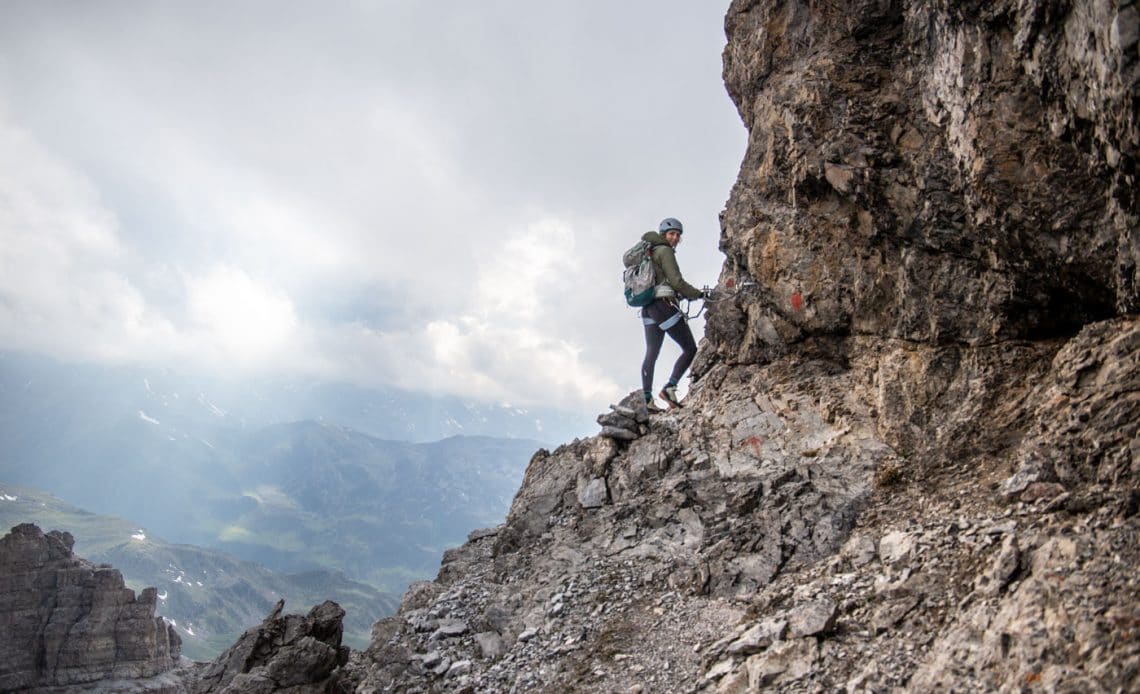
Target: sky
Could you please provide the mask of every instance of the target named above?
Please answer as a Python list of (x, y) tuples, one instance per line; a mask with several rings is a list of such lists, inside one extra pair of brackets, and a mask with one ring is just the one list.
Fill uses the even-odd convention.
[[(488, 403), (549, 406), (595, 413), (638, 386), (643, 343), (641, 322), (621, 297), (620, 254), (667, 215), (686, 224), (677, 259), (688, 282), (715, 285), (721, 264), (718, 221), (744, 153), (746, 133), (722, 83), (723, 19), (729, 0), (384, 1), (117, 1), (7, 0), (0, 4), (0, 348), (87, 363), (188, 365), (225, 375), (277, 375), (453, 395)], [(669, 344), (658, 361), (658, 388), (679, 351)], [(703, 318), (691, 323), (699, 339)]]

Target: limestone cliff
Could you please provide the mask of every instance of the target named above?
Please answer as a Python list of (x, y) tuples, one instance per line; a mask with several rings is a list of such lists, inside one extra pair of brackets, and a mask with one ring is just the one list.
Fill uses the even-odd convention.
[(155, 694), (195, 694), (288, 691), (296, 694), (347, 691), (338, 667), (346, 663), (350, 649), (342, 645), (344, 609), (329, 600), (311, 609), (307, 615), (283, 614), (284, 600), (279, 601), (262, 623), (247, 630), (234, 644), (211, 663), (196, 663), (180, 657), (180, 640), (175, 630), (155, 613), (156, 589), (145, 588), (136, 600), (135, 592), (125, 587), (121, 573), (107, 565), (96, 566), (72, 553), (74, 542), (69, 532), (53, 531), (46, 534), (33, 524), (21, 524), (0, 539), (0, 692)]
[(738, 179), (721, 219), (725, 263), (685, 409), (651, 418), (628, 400), (599, 419), (608, 434), (536, 454), (504, 526), (472, 533), (469, 543), (446, 554), (437, 581), (412, 586), (397, 616), (377, 623), (368, 652), (355, 654), (345, 674), (362, 691), (746, 691), (775, 686), (782, 691), (1127, 691), (1140, 679), (1139, 631), (1140, 318), (1136, 269), (1140, 254), (1136, 176), (1140, 14), (1125, 0), (787, 0), (735, 0), (726, 15), (725, 84), (751, 134)]
[(161, 677), (179, 664), (180, 640), (173, 628), (155, 615), (156, 592), (151, 587), (137, 596), (125, 586), (121, 574), (109, 566), (95, 566), (72, 554), (73, 539), (68, 533), (56, 531), (45, 534), (35, 525), (24, 524), (13, 528), (0, 542), (0, 691), (46, 691), (66, 687), (102, 687), (107, 691), (172, 691), (178, 688), (175, 680)]

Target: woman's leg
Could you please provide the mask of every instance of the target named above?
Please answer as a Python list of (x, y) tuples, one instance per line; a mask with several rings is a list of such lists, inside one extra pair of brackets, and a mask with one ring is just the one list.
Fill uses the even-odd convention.
[(665, 334), (655, 323), (646, 323), (644, 327), (646, 350), (641, 370), (643, 392), (652, 394), (652, 388), (655, 366)]
[(690, 328), (685, 320), (681, 320), (667, 330), (669, 336), (681, 347), (682, 353), (675, 363), (669, 382), (674, 385), (678, 383), (691, 364), (696, 354), (697, 347)]

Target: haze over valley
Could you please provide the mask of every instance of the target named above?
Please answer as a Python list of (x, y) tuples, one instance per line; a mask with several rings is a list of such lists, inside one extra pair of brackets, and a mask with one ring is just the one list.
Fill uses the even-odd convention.
[(197, 380), (172, 370), (70, 365), (9, 353), (0, 359), (0, 523), (6, 529), (24, 521), (73, 533), (80, 556), (113, 564), (137, 590), (151, 584), (160, 589), (159, 613), (174, 619), (192, 657), (209, 658), (266, 614), (278, 595), (313, 604), (332, 598), (347, 609), (346, 638), (359, 647), (366, 643), (371, 622), (392, 610), (409, 582), (434, 577), (444, 549), (461, 544), (471, 530), (501, 523), (530, 458), (544, 441), (479, 435), (483, 431), (505, 431), (535, 437), (553, 430), (563, 435), (573, 421), (555, 413), (464, 403), (457, 399), (327, 386)]

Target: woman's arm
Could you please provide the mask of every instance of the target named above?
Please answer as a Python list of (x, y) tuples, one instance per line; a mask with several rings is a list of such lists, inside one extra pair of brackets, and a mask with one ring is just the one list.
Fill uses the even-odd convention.
[(663, 280), (679, 294), (688, 299), (696, 299), (702, 296), (703, 292), (685, 281), (682, 276), (675, 255), (674, 249), (666, 244), (654, 248), (654, 255), (664, 276)]

